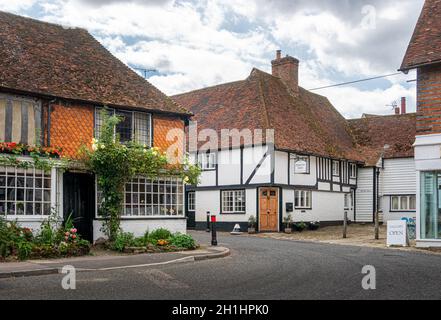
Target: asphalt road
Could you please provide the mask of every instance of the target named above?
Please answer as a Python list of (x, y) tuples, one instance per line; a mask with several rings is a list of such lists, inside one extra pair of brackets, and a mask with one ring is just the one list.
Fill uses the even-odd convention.
[[(231, 249), (231, 255), (225, 258), (198, 262), (149, 268), (138, 268), (122, 270), (94, 272), (81, 272), (76, 274), (77, 282), (75, 290), (64, 290), (61, 286), (63, 275), (53, 275), (6, 279), (0, 279), (0, 299), (262, 299), (266, 300), (275, 299), (441, 299), (441, 255), (334, 245), (296, 242), (223, 234), (218, 237), (220, 245), (225, 245)], [(362, 289), (362, 268), (366, 265), (373, 265), (376, 271), (376, 290), (366, 290)], [(209, 235), (204, 232), (194, 232), (193, 235), (202, 243), (208, 243)]]

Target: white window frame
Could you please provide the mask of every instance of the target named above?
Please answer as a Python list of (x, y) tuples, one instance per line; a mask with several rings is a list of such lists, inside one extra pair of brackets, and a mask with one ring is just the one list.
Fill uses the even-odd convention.
[(197, 162), (201, 169), (204, 170), (215, 170), (216, 168), (216, 153), (212, 152), (204, 152), (202, 153), (198, 153)]
[(332, 174), (334, 177), (338, 177), (340, 174), (340, 162), (337, 160), (332, 160)]
[(357, 177), (357, 165), (354, 163), (349, 163), (349, 173), (350, 173), (349, 175), (351, 179), (356, 179)]
[[(245, 189), (239, 189), (237, 190), (222, 190), (221, 193), (221, 213), (224, 214), (245, 214), (246, 210), (246, 194)], [(240, 200), (238, 200), (238, 196), (242, 196), (242, 200)], [(224, 197), (230, 197), (231, 201), (229, 201)], [(242, 203), (239, 206), (238, 204), (239, 201)], [(228, 203), (227, 205), (225, 204)]]
[[(416, 211), (416, 199), (416, 195), (394, 195), (390, 197), (390, 211), (407, 211), (412, 212)], [(414, 201), (415, 207), (415, 208), (410, 208), (410, 202), (411, 198), (414, 198), (413, 203)], [(394, 199), (397, 199), (397, 204), (398, 206), (394, 208)], [(406, 203), (405, 204), (405, 205), (402, 204)]]
[[(132, 114), (132, 131), (131, 135), (132, 137), (132, 141), (135, 141), (137, 136), (135, 119), (137, 114), (147, 116), (148, 126), (149, 124), (148, 133), (148, 140), (146, 144), (148, 147), (152, 147), (153, 139), (153, 125), (151, 113), (128, 110), (108, 108), (112, 116), (116, 115), (118, 111), (123, 112), (128, 112)], [(97, 126), (98, 126), (97, 120), (100, 116), (99, 113), (105, 108), (99, 107), (95, 107), (94, 128), (94, 138), (98, 139), (100, 133)], [(114, 132), (114, 137), (117, 134), (115, 125)]]
[[(124, 197), (121, 218), (128, 219), (136, 219), (165, 218), (163, 219), (185, 217), (184, 203), (185, 187), (181, 178), (177, 177), (159, 177), (155, 179), (149, 179), (145, 177), (136, 177), (127, 183), (124, 189)], [(101, 197), (101, 195), (96, 183), (96, 218), (103, 218), (98, 214), (98, 209)], [(177, 191), (172, 193), (167, 187), (175, 186)], [(144, 191), (141, 191), (140, 184), (144, 184)], [(131, 202), (126, 202), (129, 196)], [(157, 203), (153, 200), (156, 195)], [(148, 195), (150, 195), (150, 202), (148, 202)], [(128, 185), (130, 185), (130, 189), (128, 192)], [(137, 184), (137, 188), (133, 187)]]
[(187, 197), (187, 210), (192, 212), (195, 211), (196, 197), (196, 192), (194, 191), (189, 191)]
[[(293, 172), (296, 174), (310, 174), (310, 157), (308, 156), (298, 155), (293, 158)], [(296, 162), (299, 161), (305, 161), (306, 163), (306, 171), (297, 171), (296, 168)]]
[[(52, 191), (54, 175), (50, 172), (45, 172), (42, 170), (31, 167), (27, 169), (10, 166), (1, 166), (1, 175), (5, 180), (5, 184), (0, 186), (0, 188), (4, 189), (4, 199), (1, 199), (0, 202), (4, 204), (4, 212), (0, 212), (0, 216), (8, 218), (25, 219), (32, 219), (50, 216), (53, 206), (53, 198), (54, 194)], [(23, 190), (23, 200), (17, 201), (18, 190)], [(14, 199), (8, 200), (8, 190), (14, 190)], [(17, 213), (17, 204), (23, 203), (23, 213)], [(13, 204), (14, 210), (13, 214), (9, 213), (7, 203)], [(27, 214), (27, 204), (32, 205), (33, 210), (32, 214)], [(17, 185), (19, 177), (23, 177), (23, 186), (21, 187)], [(27, 200), (28, 190), (32, 191), (32, 200)], [(8, 182), (9, 178), (14, 178), (14, 185), (10, 186)], [(41, 200), (37, 200), (36, 193), (38, 190), (41, 194)], [(36, 205), (39, 205), (40, 209), (38, 214), (35, 213)], [(36, 186), (37, 179), (41, 179), (41, 183), (39, 187)], [(27, 182), (28, 178), (32, 182), (32, 186), (28, 186)]]
[(312, 191), (310, 190), (295, 190), (294, 205), (296, 210), (297, 209), (312, 209)]

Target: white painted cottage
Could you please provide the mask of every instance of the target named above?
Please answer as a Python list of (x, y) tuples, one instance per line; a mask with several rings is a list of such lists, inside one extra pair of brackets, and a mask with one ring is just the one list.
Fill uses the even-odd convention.
[[(186, 209), (189, 228), (205, 229), (207, 224), (207, 212), (217, 215), (218, 227), (230, 231), (237, 222), (245, 231), (249, 217), (256, 216), (258, 231), (279, 231), (283, 229), (283, 218), (289, 214), (297, 221), (320, 221), (321, 225), (340, 223), (346, 210), (351, 221), (371, 222), (376, 205), (374, 198), (384, 209), (389, 200), (394, 203), (394, 210), (384, 211), (384, 218), (413, 214), (409, 207), (395, 207), (396, 200), (401, 204), (405, 196), (409, 203), (415, 199), (415, 176), (401, 171), (401, 167), (408, 171), (414, 171), (409, 161), (413, 155), (412, 140), (407, 137), (415, 131), (415, 115), (403, 115), (384, 117), (379, 116), (349, 121), (340, 114), (326, 98), (299, 87), (298, 82), (298, 60), (290, 56), (282, 57), (278, 50), (276, 59), (272, 61), (272, 75), (254, 68), (248, 78), (175, 96), (176, 101), (193, 112), (195, 123), (190, 126), (188, 147), (193, 160), (199, 162), (203, 170), (200, 185), (187, 187), (186, 198)], [(391, 133), (384, 135), (370, 124), (378, 121), (382, 126), (386, 124)], [(397, 174), (405, 176), (407, 180), (396, 183)], [(389, 152), (382, 151), (385, 144), (390, 144)], [(388, 124), (389, 119), (393, 119), (392, 128)], [(381, 134), (382, 140), (374, 139)], [(408, 187), (401, 186), (408, 183)]]

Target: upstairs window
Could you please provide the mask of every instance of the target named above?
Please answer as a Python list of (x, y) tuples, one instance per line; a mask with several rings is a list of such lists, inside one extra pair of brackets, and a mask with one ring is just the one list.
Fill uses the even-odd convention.
[(214, 170), (216, 167), (216, 154), (214, 153), (201, 153), (199, 154), (198, 155), (198, 164), (201, 168), (203, 170)]
[[(151, 146), (151, 118), (150, 114), (142, 112), (128, 111), (108, 109), (110, 116), (116, 115), (122, 119), (115, 127), (115, 135), (117, 135), (122, 143), (133, 141), (142, 145)], [(95, 138), (99, 139), (103, 122), (101, 113), (104, 108), (95, 108)]]
[(349, 174), (350, 178), (355, 179), (357, 176), (357, 165), (354, 163), (350, 163), (349, 166)]
[(333, 160), (332, 163), (332, 172), (333, 176), (339, 176), (340, 172), (340, 168), (339, 161), (337, 160)]

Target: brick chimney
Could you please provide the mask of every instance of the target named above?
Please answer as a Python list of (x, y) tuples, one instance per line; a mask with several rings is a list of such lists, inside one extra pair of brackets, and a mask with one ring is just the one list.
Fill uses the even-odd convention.
[(401, 100), (401, 114), (406, 114), (406, 97), (402, 97)]
[(297, 95), (299, 91), (298, 78), (298, 74), (299, 60), (293, 57), (289, 56), (281, 57), (281, 50), (276, 51), (276, 59), (271, 61), (272, 67), (272, 75), (276, 77), (280, 78), (285, 85), (292, 94)]

